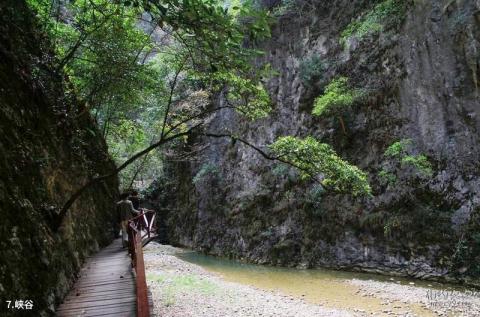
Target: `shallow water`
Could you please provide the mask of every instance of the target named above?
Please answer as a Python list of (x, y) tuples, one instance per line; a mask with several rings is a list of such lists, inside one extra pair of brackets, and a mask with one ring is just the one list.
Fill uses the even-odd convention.
[(250, 285), (261, 289), (278, 291), (291, 296), (303, 298), (309, 302), (333, 308), (340, 308), (352, 311), (362, 310), (366, 312), (372, 312), (381, 313), (387, 308), (394, 312), (398, 313), (409, 311), (421, 316), (435, 316), (432, 312), (422, 307), (418, 304), (408, 304), (397, 301), (387, 306), (382, 305), (382, 299), (362, 296), (358, 293), (359, 288), (347, 282), (352, 279), (369, 280), (408, 285), (414, 282), (416, 286), (428, 289), (458, 289), (457, 287), (436, 283), (400, 278), (393, 278), (375, 274), (357, 273), (324, 269), (310, 269), (306, 270), (290, 268), (285, 268), (248, 264), (212, 256), (205, 255), (195, 252), (186, 252), (177, 254), (179, 258), (188, 262), (202, 266), (206, 270), (220, 274), (225, 280)]

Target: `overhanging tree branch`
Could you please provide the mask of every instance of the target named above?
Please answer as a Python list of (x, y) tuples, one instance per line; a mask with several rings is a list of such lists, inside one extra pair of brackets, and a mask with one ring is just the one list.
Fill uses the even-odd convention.
[(165, 131), (166, 126), (170, 110), (173, 100), (173, 95), (177, 84), (178, 78), (183, 68), (185, 61), (185, 59), (177, 70), (176, 70), (173, 81), (170, 85), (170, 91), (166, 109), (163, 120), (162, 128), (160, 137), (161, 139), (164, 137)]
[(91, 186), (99, 183), (113, 177), (139, 158), (164, 144), (172, 141), (180, 137), (185, 136), (189, 134), (201, 124), (199, 124), (192, 127), (184, 132), (178, 133), (170, 137), (162, 138), (148, 147), (138, 152), (123, 163), (111, 172), (107, 174), (99, 176), (93, 178), (88, 181), (75, 192), (71, 196), (64, 205), (60, 211), (57, 217), (57, 222), (55, 225), (55, 229), (59, 227), (61, 223), (68, 211), (72, 206), (77, 199)]
[(177, 128), (182, 125), (192, 121), (196, 119), (199, 119), (218, 111), (222, 109), (226, 109), (229, 108), (231, 109), (235, 107), (227, 106), (221, 106), (213, 109), (204, 111), (196, 115), (191, 116), (185, 119), (184, 119), (170, 127), (168, 131), (165, 132), (164, 136), (167, 136)]
[(203, 135), (207, 137), (220, 138), (228, 138), (235, 141), (238, 141), (247, 146), (253, 149), (257, 152), (263, 157), (268, 160), (281, 162), (296, 168), (304, 172), (310, 176), (317, 182), (321, 184), (321, 182), (316, 179), (314, 174), (313, 176), (310, 171), (296, 164), (282, 158), (286, 156), (291, 153), (284, 153), (277, 156), (273, 156), (268, 153), (257, 146), (251, 143), (244, 139), (239, 137), (232, 134), (222, 134), (210, 133), (208, 132)]
[(133, 186), (135, 180), (138, 175), (143, 169), (148, 158), (149, 158), (149, 154), (146, 154), (143, 158), (143, 159), (140, 164), (137, 168), (129, 183), (128, 189), (130, 189), (131, 190)]

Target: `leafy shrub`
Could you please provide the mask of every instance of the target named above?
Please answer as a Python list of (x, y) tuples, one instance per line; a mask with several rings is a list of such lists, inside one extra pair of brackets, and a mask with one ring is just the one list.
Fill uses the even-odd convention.
[(325, 65), (324, 64), (318, 55), (314, 55), (300, 62), (300, 77), (304, 85), (310, 86), (316, 81), (320, 80), (325, 69)]
[(432, 166), (425, 155), (421, 154), (423, 155), (408, 155), (403, 157), (401, 161), (401, 162), (403, 166), (408, 165), (415, 167), (419, 172), (426, 176), (431, 177), (433, 174)]
[(379, 173), (378, 175), (381, 181), (386, 184), (393, 184), (395, 183), (397, 179), (395, 175), (392, 173), (384, 169), (382, 169)]
[(217, 175), (218, 173), (218, 168), (214, 165), (210, 163), (204, 163), (200, 169), (193, 178), (192, 181), (193, 184), (196, 184), (204, 178), (205, 176), (210, 175)]
[(339, 78), (332, 80), (327, 86), (323, 95), (318, 97), (315, 101), (313, 110), (312, 114), (317, 116), (328, 115), (342, 110), (343, 108), (351, 106), (360, 98), (363, 96), (363, 91), (356, 89), (352, 89), (348, 87), (348, 78), (344, 77), (339, 77)]
[[(407, 166), (411, 166), (418, 170), (422, 175), (429, 177), (433, 176), (433, 171), (432, 166), (428, 159), (425, 155), (421, 154), (412, 154), (413, 150), (413, 141), (410, 139), (403, 139), (394, 143), (388, 147), (384, 154), (385, 156), (394, 158), (398, 159), (403, 167)], [(382, 177), (382, 170), (379, 174), (380, 177)], [(383, 176), (387, 176), (385, 173)]]
[(378, 4), (369, 12), (359, 20), (351, 22), (341, 33), (340, 39), (340, 43), (345, 46), (349, 38), (354, 37), (358, 38), (360, 40), (368, 35), (383, 31), (385, 24), (390, 23), (400, 23), (405, 15), (406, 9), (406, 1), (400, 0), (387, 0)]
[(405, 155), (407, 148), (413, 144), (413, 141), (410, 139), (402, 139), (402, 140), (395, 142), (389, 146), (385, 152), (385, 156), (394, 157), (400, 157), (401, 155)]
[(301, 176), (304, 179), (313, 178), (320, 174), (323, 175), (322, 185), (332, 190), (340, 192), (349, 192), (355, 195), (371, 195), (371, 189), (367, 178), (367, 174), (355, 166), (341, 159), (328, 144), (322, 143), (312, 137), (308, 137), (301, 139), (289, 136), (279, 138), (272, 144), (269, 147), (273, 153), (300, 170)]
[[(209, 74), (202, 78), (203, 80), (212, 82), (212, 89), (219, 89), (226, 84), (228, 87), (227, 99), (232, 103), (236, 105), (235, 110), (251, 120), (254, 120), (267, 117), (271, 110), (271, 106), (270, 97), (262, 83), (254, 80), (242, 77), (232, 72), (217, 72), (213, 74)], [(259, 72), (265, 75), (270, 75), (270, 68), (268, 65), (259, 71)]]

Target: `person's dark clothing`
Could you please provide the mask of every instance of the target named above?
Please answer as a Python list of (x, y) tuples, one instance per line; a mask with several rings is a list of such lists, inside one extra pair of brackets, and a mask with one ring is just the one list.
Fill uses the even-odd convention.
[(137, 196), (130, 196), (129, 199), (132, 203), (133, 204), (133, 208), (137, 210), (140, 208), (140, 198)]

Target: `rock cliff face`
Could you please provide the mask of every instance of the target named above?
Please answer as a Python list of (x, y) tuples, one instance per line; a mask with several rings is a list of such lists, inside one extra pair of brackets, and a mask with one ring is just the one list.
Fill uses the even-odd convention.
[[(348, 37), (344, 31), (350, 24), (374, 20), (377, 1), (338, 0), (318, 1), (298, 1), (277, 20), (271, 40), (261, 45), (266, 52), (264, 60), (280, 73), (267, 82), (274, 107), (271, 117), (251, 124), (230, 111), (223, 111), (214, 117), (208, 127), (210, 131), (234, 131), (256, 145), (266, 146), (282, 135), (313, 136), (332, 145), (342, 157), (368, 172), (374, 198), (358, 198), (329, 192), (312, 183), (300, 181), (294, 170), (265, 160), (253, 150), (240, 144), (221, 139), (209, 140), (198, 138), (192, 142), (211, 144), (196, 161), (170, 164), (167, 173), (174, 179), (157, 198), (161, 205), (172, 209), (168, 216), (171, 241), (210, 253), (269, 264), (308, 267), (329, 267), (413, 276), (420, 278), (471, 278), (480, 275), (480, 82), (480, 0), (400, 1), (401, 7), (395, 16), (385, 16), (380, 29)], [(327, 84), (338, 76), (347, 77), (352, 85), (366, 92), (367, 97), (343, 114), (345, 133), (338, 117), (317, 118), (311, 114), (315, 97), (321, 95)], [(404, 146), (404, 153), (393, 156), (385, 155), (385, 150), (397, 141)], [(408, 159), (426, 156), (432, 171), (425, 170)]]
[(40, 316), (53, 315), (54, 307), (66, 293), (86, 256), (112, 240), (113, 202), (117, 195), (117, 180), (112, 180), (107, 184), (94, 187), (87, 191), (74, 205), (67, 216), (57, 229), (56, 215), (71, 193), (91, 176), (111, 171), (114, 167), (107, 154), (105, 144), (87, 110), (80, 109), (74, 96), (68, 94), (62, 78), (53, 72), (49, 43), (43, 38), (33, 17), (27, 9), (23, 1), (3, 1), (0, 8), (0, 220), (0, 316), (21, 315), (21, 311), (7, 310), (7, 301), (33, 300), (33, 311), (23, 311), (30, 316)]

